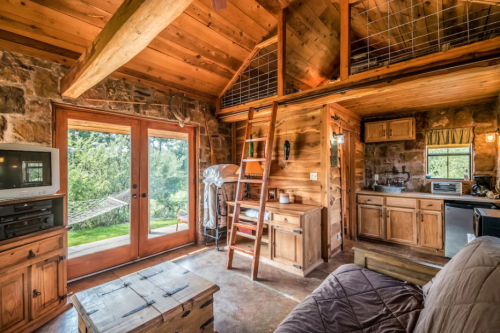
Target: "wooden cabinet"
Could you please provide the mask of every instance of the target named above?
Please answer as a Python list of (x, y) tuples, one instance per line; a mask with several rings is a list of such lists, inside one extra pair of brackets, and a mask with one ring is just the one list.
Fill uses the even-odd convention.
[[(304, 277), (324, 262), (321, 256), (321, 216), (322, 206), (295, 204), (282, 204), (275, 202), (266, 202), (266, 209), (269, 213), (269, 220), (265, 222), (259, 261)], [(237, 231), (237, 245), (253, 249), (255, 236)], [(231, 228), (234, 206), (234, 202), (228, 202), (228, 240)], [(255, 222), (258, 219), (246, 217), (244, 211), (247, 207), (243, 205), (239, 220)], [(250, 257), (246, 253), (235, 252), (239, 255)]]
[(439, 250), (443, 249), (443, 220), (441, 211), (419, 211), (418, 219), (419, 219), (418, 225), (419, 227), (419, 245), (424, 247), (431, 248)]
[(290, 226), (280, 225), (271, 225), (271, 260), (293, 267), (301, 269), (303, 251), (302, 252), (303, 235), (301, 230)]
[(411, 209), (403, 208), (386, 207), (387, 217), (386, 221), (387, 227), (387, 240), (400, 243), (407, 244), (417, 244), (417, 230), (416, 217), (415, 210)]
[(28, 303), (29, 305), (28, 280), (28, 268), (23, 268), (0, 277), (0, 332), (11, 332), (16, 329), (23, 326), (28, 322), (29, 318)]
[(405, 194), (399, 196), (393, 195), (375, 194), (376, 192), (367, 191), (357, 194), (358, 210), (358, 236), (368, 238), (383, 240), (388, 242), (401, 244), (409, 246), (415, 250), (443, 255), (444, 243), (443, 238), (444, 232), (443, 213), (443, 200), (412, 197)]
[(31, 303), (32, 319), (37, 318), (56, 306), (61, 302), (64, 291), (64, 286), (61, 281), (63, 270), (61, 256), (56, 256), (49, 259), (34, 264), (31, 268), (31, 295), (33, 299)]
[(370, 142), (378, 142), (385, 141), (388, 139), (387, 134), (387, 122), (385, 121), (381, 121), (383, 122), (379, 122), (367, 123), (365, 125), (365, 142), (369, 143)]
[(416, 138), (415, 128), (416, 124), (415, 122), (415, 118), (406, 118), (400, 119), (392, 120), (388, 122), (389, 132), (389, 141), (406, 140), (415, 140)]
[(403, 140), (416, 140), (416, 125), (415, 118), (411, 117), (412, 118), (406, 118), (375, 122), (365, 123), (365, 143), (376, 142), (396, 141)]
[(365, 205), (358, 205), (358, 235), (363, 236), (380, 239), (385, 239), (384, 212), (384, 208), (379, 206)]

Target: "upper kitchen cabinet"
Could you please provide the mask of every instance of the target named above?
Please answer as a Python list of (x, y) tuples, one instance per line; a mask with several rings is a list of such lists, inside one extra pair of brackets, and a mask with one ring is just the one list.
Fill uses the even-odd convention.
[(415, 118), (411, 117), (412, 118), (406, 118), (383, 121), (367, 123), (365, 123), (365, 143), (376, 142), (396, 141), (403, 140), (416, 140), (416, 127)]

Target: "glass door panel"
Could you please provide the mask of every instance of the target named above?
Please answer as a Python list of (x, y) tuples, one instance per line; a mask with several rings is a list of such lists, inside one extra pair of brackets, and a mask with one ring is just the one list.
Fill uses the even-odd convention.
[(189, 200), (188, 172), (189, 156), (188, 145), (188, 133), (181, 133), (149, 129), (148, 134), (149, 176), (149, 214), (148, 219), (149, 223), (148, 238), (152, 238), (162, 236), (189, 229)]
[(72, 119), (68, 119), (68, 189), (67, 193), (68, 207), (68, 224), (73, 227), (68, 233), (68, 253), (70, 259), (130, 244), (131, 162), (131, 143), (130, 126), (116, 126), (106, 129), (105, 124)]
[[(141, 237), (139, 250), (140, 256), (150, 255), (194, 241), (194, 208), (195, 204), (194, 197), (194, 150), (194, 128), (182, 127), (176, 125), (153, 122), (143, 122), (141, 128), (141, 214)], [(142, 157), (143, 152), (147, 152), (147, 156)]]

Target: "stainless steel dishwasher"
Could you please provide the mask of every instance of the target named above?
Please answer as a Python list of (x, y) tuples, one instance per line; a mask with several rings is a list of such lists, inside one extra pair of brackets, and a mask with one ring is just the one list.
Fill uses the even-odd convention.
[(452, 258), (464, 246), (471, 240), (475, 238), (474, 235), (473, 223), (474, 219), (474, 208), (483, 208), (498, 209), (497, 205), (483, 203), (465, 202), (449, 201), (445, 203), (445, 257)]

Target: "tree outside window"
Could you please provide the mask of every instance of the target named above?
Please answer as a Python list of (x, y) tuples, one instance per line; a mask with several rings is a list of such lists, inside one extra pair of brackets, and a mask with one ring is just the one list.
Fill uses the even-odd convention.
[(472, 149), (470, 144), (466, 145), (434, 146), (427, 146), (427, 174), (431, 175), (431, 178), (436, 179), (449, 179), (462, 180), (467, 176), (470, 180), (471, 174), (471, 159)]

